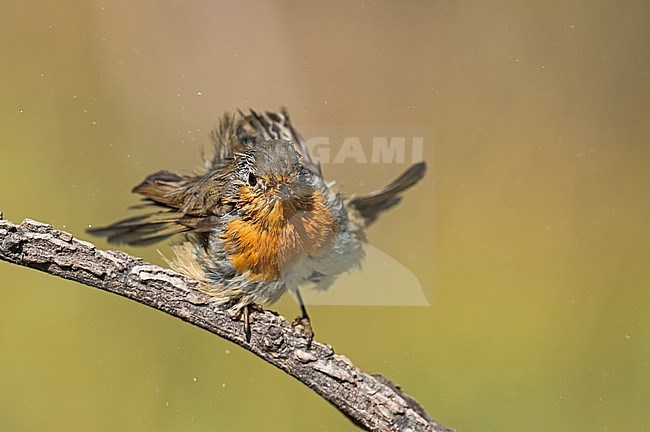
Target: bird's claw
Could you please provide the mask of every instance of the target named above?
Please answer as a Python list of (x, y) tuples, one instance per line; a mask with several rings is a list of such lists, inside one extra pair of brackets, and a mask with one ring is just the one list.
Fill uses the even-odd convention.
[(297, 316), (292, 323), (292, 326), (296, 327), (297, 326), (301, 326), (306, 334), (308, 342), (307, 348), (311, 347), (314, 336), (314, 331), (310, 320), (308, 316)]

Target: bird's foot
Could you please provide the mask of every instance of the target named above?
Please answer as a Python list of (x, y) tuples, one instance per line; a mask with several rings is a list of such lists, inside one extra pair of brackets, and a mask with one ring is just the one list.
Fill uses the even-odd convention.
[(308, 343), (307, 348), (310, 348), (314, 337), (314, 333), (313, 328), (311, 324), (310, 318), (305, 315), (296, 317), (292, 323), (293, 327), (301, 326), (305, 333), (307, 337)]

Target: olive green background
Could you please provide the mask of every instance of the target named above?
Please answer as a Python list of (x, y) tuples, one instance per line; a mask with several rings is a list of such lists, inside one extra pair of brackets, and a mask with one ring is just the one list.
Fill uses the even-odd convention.
[[(268, 2), (32, 2), (4, 1), (0, 15), (0, 212), (16, 223), (29, 216), (91, 241), (84, 228), (131, 215), (126, 209), (138, 201), (128, 191), (146, 175), (159, 169), (190, 170), (198, 165), (200, 150), (222, 112), (239, 108), (274, 109), (288, 105), (296, 124), (317, 127), (426, 127), (436, 132), (425, 140), (424, 157), (431, 167), (425, 180), (368, 232), (371, 245), (396, 259), (419, 279), (431, 307), (318, 306), (310, 308), (318, 336), (365, 370), (388, 375), (423, 404), (436, 420), (463, 431), (646, 431), (650, 422), (650, 259), (649, 5), (645, 1), (493, 2)], [(352, 430), (353, 426), (313, 392), (241, 349), (169, 316), (107, 293), (0, 262), (0, 431), (63, 431)], [(324, 172), (347, 192), (366, 192), (391, 180), (406, 164), (326, 164)], [(140, 249), (122, 249), (162, 265), (155, 247)], [(287, 297), (276, 308), (290, 318), (298, 309)], [(377, 288), (401, 294), (398, 284)]]

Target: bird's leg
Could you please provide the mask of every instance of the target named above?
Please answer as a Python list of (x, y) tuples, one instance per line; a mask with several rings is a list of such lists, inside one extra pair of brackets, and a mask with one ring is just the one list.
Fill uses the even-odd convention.
[(263, 308), (257, 304), (251, 303), (242, 307), (237, 315), (242, 318), (244, 325), (244, 331), (247, 342), (250, 342), (251, 336), (251, 330), (250, 326), (255, 321), (251, 313), (254, 311), (258, 312), (262, 312)]
[(252, 323), (252, 318), (250, 314), (250, 307), (249, 305), (245, 305), (242, 309), (242, 316), (244, 325), (244, 329), (245, 337), (247, 342), (250, 342), (251, 336), (250, 326)]
[(292, 324), (294, 326), (298, 325), (302, 326), (306, 333), (308, 337), (308, 347), (310, 346), (312, 341), (314, 337), (314, 333), (309, 316), (307, 312), (301, 295), (299, 289), (295, 290), (296, 297), (299, 303), (301, 311), (301, 316), (296, 317)]

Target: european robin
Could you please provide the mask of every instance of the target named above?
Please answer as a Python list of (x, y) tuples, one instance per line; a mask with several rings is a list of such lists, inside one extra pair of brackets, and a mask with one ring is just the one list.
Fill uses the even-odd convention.
[(224, 115), (212, 136), (214, 155), (204, 157), (205, 168), (195, 175), (182, 175), (161, 171), (151, 174), (132, 191), (145, 197), (141, 208), (154, 208), (153, 212), (123, 220), (108, 226), (87, 230), (92, 234), (107, 237), (109, 242), (133, 245), (147, 245), (184, 232), (183, 241), (172, 247), (176, 257), (171, 264), (173, 269), (199, 282), (203, 292), (215, 297), (217, 303), (229, 305), (239, 316), (243, 314), (246, 337), (250, 338), (250, 308), (254, 305), (274, 302), (289, 289), (300, 304), (301, 314), (294, 323), (302, 325), (311, 341), (313, 330), (298, 288), (305, 286), (327, 289), (338, 275), (360, 265), (363, 255), (364, 231), (383, 212), (399, 203), (401, 193), (415, 184), (423, 177), (426, 169), (424, 162), (414, 164), (387, 186), (367, 195), (343, 198), (335, 188), (324, 180), (320, 165), (311, 158), (305, 142), (292, 125), (287, 111), (283, 109), (278, 113), (239, 112)]

